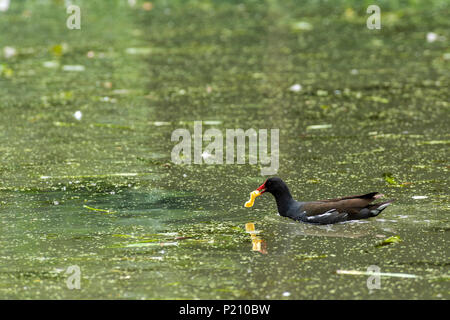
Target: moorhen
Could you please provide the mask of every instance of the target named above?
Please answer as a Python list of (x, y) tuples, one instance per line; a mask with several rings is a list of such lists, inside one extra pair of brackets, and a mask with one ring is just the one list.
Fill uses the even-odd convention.
[(255, 198), (265, 192), (272, 193), (277, 203), (278, 211), (281, 216), (288, 217), (294, 220), (318, 224), (330, 224), (352, 220), (364, 219), (377, 216), (388, 206), (390, 205), (393, 200), (380, 203), (372, 204), (370, 203), (384, 195), (375, 192), (361, 195), (332, 199), (318, 201), (304, 202), (297, 201), (293, 199), (287, 186), (281, 178), (273, 177), (268, 179), (259, 187), (251, 193), (251, 200), (244, 205), (247, 207), (251, 207)]

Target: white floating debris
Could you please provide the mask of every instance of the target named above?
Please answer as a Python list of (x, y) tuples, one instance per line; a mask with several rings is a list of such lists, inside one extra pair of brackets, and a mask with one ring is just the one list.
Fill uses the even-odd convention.
[(332, 126), (331, 124), (330, 124), (324, 124), (320, 125), (311, 125), (306, 128), (308, 130), (326, 129), (333, 127)]
[(127, 48), (126, 51), (127, 54), (136, 55), (147, 55), (151, 53), (151, 48)]
[(73, 71), (80, 72), (85, 70), (85, 67), (82, 65), (64, 65), (62, 69), (65, 71)]
[(177, 242), (161, 242), (158, 244), (162, 247), (163, 246), (177, 246), (180, 244)]
[(79, 121), (80, 119), (81, 121), (82, 116), (82, 112), (78, 110), (78, 112), (77, 110), (74, 114), (75, 119)]
[(10, 4), (10, 0), (0, 0), (0, 11), (5, 12), (9, 9)]
[(300, 84), (296, 84), (292, 85), (289, 89), (290, 91), (297, 92), (301, 91), (302, 87)]
[(285, 297), (289, 297), (291, 294), (291, 293), (286, 291), (285, 293), (284, 291), (282, 295)]
[(349, 72), (353, 75), (355, 75), (359, 74), (359, 71), (357, 69), (353, 69)]
[(45, 61), (44, 63), (43, 61), (43, 66), (47, 68), (57, 68), (59, 65), (60, 64), (56, 61)]
[(159, 126), (170, 125), (170, 122), (160, 121), (156, 121), (152, 123), (156, 126)]
[(433, 32), (428, 32), (426, 36), (427, 42), (431, 43), (436, 41), (438, 39), (438, 35), (437, 34)]
[(222, 124), (222, 121), (211, 120), (207, 121), (209, 120), (205, 121), (203, 121), (203, 124), (208, 125), (217, 125)]
[(347, 270), (337, 270), (336, 272), (337, 274), (356, 275), (377, 276), (393, 277), (406, 278), (419, 278), (419, 276), (411, 274), (399, 273), (394, 273), (374, 272), (367, 271)]
[(16, 55), (17, 52), (15, 48), (13, 47), (5, 46), (3, 50), (3, 54), (6, 59), (10, 58)]
[(304, 31), (308, 31), (313, 29), (313, 25), (311, 23), (304, 21), (300, 21), (298, 22), (293, 24), (293, 29), (298, 30)]
[(105, 102), (116, 103), (117, 101), (117, 99), (108, 97), (109, 96), (104, 96), (106, 97), (100, 97), (100, 99), (99, 100), (103, 102)]
[(422, 199), (426, 199), (429, 197), (427, 196), (412, 196), (412, 199), (418, 200)]

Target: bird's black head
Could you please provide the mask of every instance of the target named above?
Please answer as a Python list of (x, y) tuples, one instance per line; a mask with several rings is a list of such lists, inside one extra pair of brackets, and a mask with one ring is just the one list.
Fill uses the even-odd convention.
[(274, 195), (284, 193), (287, 191), (289, 193), (288, 187), (287, 186), (282, 179), (281, 179), (277, 177), (270, 177), (272, 178), (268, 178), (259, 188), (256, 189), (261, 193), (268, 192), (274, 194)]

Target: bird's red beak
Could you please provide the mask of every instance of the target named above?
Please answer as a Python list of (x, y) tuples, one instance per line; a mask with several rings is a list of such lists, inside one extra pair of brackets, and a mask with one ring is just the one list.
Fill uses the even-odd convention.
[(259, 194), (263, 194), (266, 190), (265, 185), (266, 182), (264, 182), (261, 186), (256, 189), (257, 190), (261, 193)]

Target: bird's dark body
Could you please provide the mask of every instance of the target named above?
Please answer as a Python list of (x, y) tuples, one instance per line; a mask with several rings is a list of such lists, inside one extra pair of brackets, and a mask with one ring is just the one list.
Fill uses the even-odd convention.
[(280, 178), (269, 178), (260, 188), (273, 194), (277, 203), (278, 211), (280, 215), (299, 221), (320, 224), (330, 224), (352, 220), (364, 219), (376, 216), (390, 204), (393, 200), (380, 203), (372, 204), (373, 201), (383, 196), (377, 192), (360, 195), (316, 201), (306, 202), (300, 202), (293, 199), (287, 186)]

